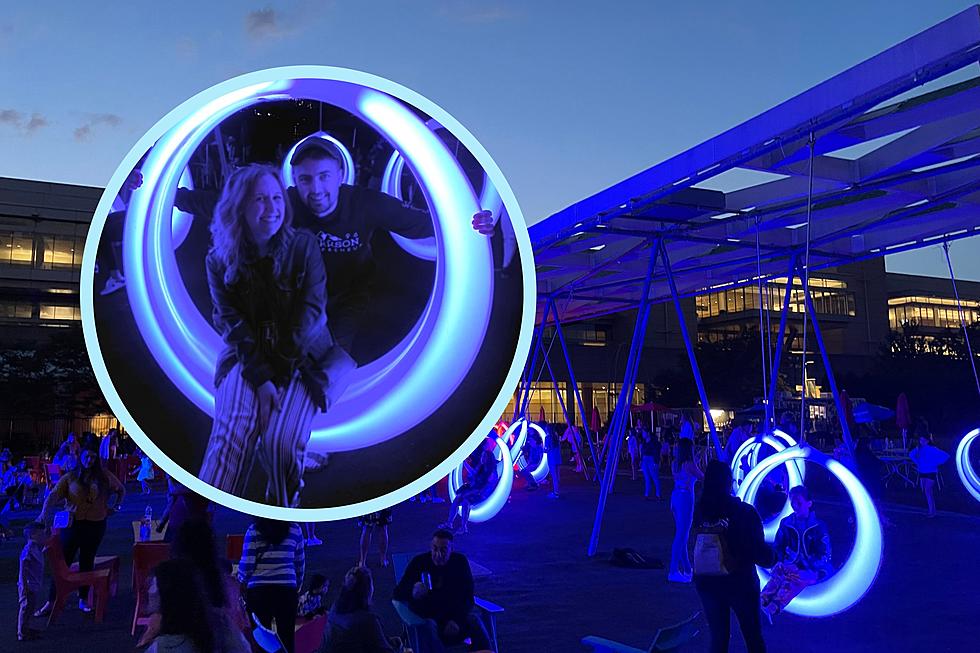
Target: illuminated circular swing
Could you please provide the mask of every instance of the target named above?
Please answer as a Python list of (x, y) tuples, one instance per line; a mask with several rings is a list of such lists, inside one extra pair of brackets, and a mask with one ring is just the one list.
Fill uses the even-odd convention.
[[(484, 522), (492, 518), (500, 511), (507, 501), (513, 487), (514, 471), (514, 465), (510, 450), (505, 441), (498, 436), (495, 440), (496, 445), (494, 454), (497, 461), (498, 480), (491, 494), (485, 499), (478, 503), (471, 504), (469, 522)], [(465, 461), (452, 471), (448, 479), (448, 489), (451, 502), (455, 501), (459, 487), (463, 484)]]
[[(391, 155), (383, 173), (381, 184), (381, 191), (400, 200), (404, 200), (402, 181), (405, 165), (405, 158), (397, 149)], [(393, 240), (406, 252), (422, 260), (435, 261), (437, 257), (436, 247), (430, 239), (411, 239), (394, 232), (388, 232)], [(493, 216), (499, 217), (503, 209), (503, 204), (500, 197), (488, 176), (484, 174), (483, 186), (480, 193), (480, 207), (491, 211)], [(443, 126), (434, 119), (428, 119), (425, 126), (434, 132)]]
[[(351, 373), (351, 383), (329, 412), (316, 416), (310, 447), (322, 451), (352, 450), (383, 442), (421, 423), (458, 388), (478, 352), (489, 321), (493, 287), (491, 251), (486, 238), (474, 238), (468, 221), (457, 217), (477, 213), (479, 201), (452, 155), (416, 115), (388, 94), (347, 82), (298, 78), (251, 84), (240, 82), (238, 87), (203, 101), (157, 141), (143, 165), (144, 187), (133, 197), (125, 227), (124, 263), (129, 274), (127, 291), (137, 324), (150, 351), (170, 379), (199, 409), (214, 414), (213, 372), (221, 338), (195, 307), (181, 279), (173, 252), (171, 230), (161, 228), (165, 216), (169, 220), (178, 178), (202, 138), (217, 124), (240, 109), (262, 102), (300, 96), (328, 101), (360, 117), (399, 147), (427, 194), (436, 228), (441, 263), (430, 301), (415, 328), (387, 355)], [(467, 338), (461, 338), (455, 325), (463, 321), (474, 326)], [(446, 380), (436, 393), (426, 379), (435, 376)]]
[(957, 469), (960, 477), (968, 492), (978, 501), (980, 501), (980, 476), (973, 467), (969, 458), (970, 445), (980, 437), (980, 429), (974, 429), (961, 439), (958, 445), (955, 456)]
[[(781, 465), (793, 462), (805, 463), (809, 461), (822, 466), (839, 480), (847, 493), (854, 508), (856, 529), (854, 547), (843, 566), (826, 579), (806, 588), (786, 606), (785, 611), (802, 616), (815, 617), (831, 616), (847, 610), (861, 600), (873, 584), (881, 566), (883, 551), (883, 534), (878, 514), (869, 494), (857, 477), (840, 462), (807, 446), (797, 446), (782, 450), (763, 460), (749, 472), (736, 495), (748, 503), (753, 504), (766, 475)], [(770, 574), (760, 567), (756, 567), (763, 587), (770, 580)], [(771, 542), (775, 535), (774, 530), (771, 538), (767, 531), (767, 540)]]
[(535, 483), (541, 483), (548, 475), (549, 469), (548, 457), (544, 447), (546, 439), (546, 434), (543, 428), (538, 424), (522, 418), (520, 421), (528, 426), (522, 429), (522, 438), (519, 443), (515, 440), (515, 444), (511, 449), (512, 458), (515, 462), (516, 471), (522, 472), (526, 470), (530, 467), (530, 463), (522, 450), (527, 438), (527, 434), (528, 428), (535, 430), (541, 439), (542, 445), (542, 452), (541, 459), (535, 468), (529, 471)]
[[(764, 444), (771, 447), (778, 453), (798, 445), (792, 438), (777, 428), (772, 434), (766, 434), (755, 436), (747, 440), (740, 446), (731, 462), (731, 466), (734, 480), (737, 471), (744, 472), (741, 462), (743, 458), (747, 458), (749, 471), (737, 481), (740, 489), (748, 477), (759, 465), (758, 454)], [(764, 523), (764, 529), (767, 540), (773, 540), (778, 529), (780, 521), (792, 513), (792, 509), (788, 489), (803, 484), (805, 476), (805, 465), (797, 460), (788, 460), (785, 464), (788, 482), (786, 499), (783, 507), (777, 516)]]

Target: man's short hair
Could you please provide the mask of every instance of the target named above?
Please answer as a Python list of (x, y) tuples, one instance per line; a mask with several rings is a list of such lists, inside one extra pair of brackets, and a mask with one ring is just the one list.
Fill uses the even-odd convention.
[(440, 528), (435, 531), (433, 535), (433, 539), (445, 539), (451, 541), (453, 540), (453, 534), (449, 529)]
[(342, 157), (335, 147), (322, 139), (314, 136), (306, 139), (296, 150), (290, 160), (290, 165), (294, 167), (309, 159), (320, 161), (328, 159), (336, 161), (340, 168), (344, 169), (344, 163)]

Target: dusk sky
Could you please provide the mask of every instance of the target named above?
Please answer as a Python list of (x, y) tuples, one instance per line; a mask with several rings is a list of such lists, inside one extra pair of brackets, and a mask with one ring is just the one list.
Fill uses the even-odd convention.
[[(955, 14), (977, 1), (931, 0), (927, 2), (639, 2), (607, 3), (434, 0), (367, 2), (299, 0), (279, 2), (4, 3), (0, 23), (0, 176), (104, 186), (127, 151), (165, 113), (195, 93), (237, 74), (279, 65), (320, 64), (358, 69), (386, 77), (420, 92), (455, 116), (482, 142), (508, 178), (530, 223), (690, 147)], [(938, 248), (889, 259), (889, 270), (944, 275), (946, 267)], [(958, 276), (980, 280), (980, 242), (973, 240), (953, 244)]]

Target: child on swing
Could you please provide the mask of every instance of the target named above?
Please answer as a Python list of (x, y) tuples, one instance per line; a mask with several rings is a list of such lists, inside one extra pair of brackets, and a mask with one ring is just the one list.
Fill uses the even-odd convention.
[(771, 578), (761, 593), (762, 609), (769, 619), (780, 612), (807, 587), (823, 580), (834, 572), (831, 563), (831, 546), (827, 526), (813, 514), (813, 503), (807, 488), (801, 485), (790, 489), (790, 501), (794, 512), (781, 521), (773, 544), (777, 558), (777, 564), (773, 567)]

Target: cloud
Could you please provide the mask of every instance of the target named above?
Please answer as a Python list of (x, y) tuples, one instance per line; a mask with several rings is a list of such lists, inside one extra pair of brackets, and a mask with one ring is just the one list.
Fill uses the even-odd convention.
[(0, 109), (0, 125), (6, 125), (23, 134), (32, 135), (38, 131), (49, 125), (48, 119), (42, 114), (35, 112), (32, 113), (29, 118), (23, 113), (17, 110), (11, 109)]
[(511, 20), (520, 16), (520, 11), (516, 8), (488, 2), (476, 2), (472, 0), (446, 0), (441, 6), (438, 12), (440, 16), (459, 22), (471, 24), (489, 24)]
[(247, 35), (251, 38), (258, 41), (269, 40), (276, 40), (288, 35), (290, 30), (286, 28), (284, 19), (276, 10), (270, 7), (251, 11), (245, 16), (245, 26)]
[(115, 114), (107, 113), (89, 115), (83, 123), (74, 130), (74, 137), (76, 141), (83, 142), (89, 139), (97, 127), (104, 126), (111, 128), (115, 128), (121, 125), (123, 121), (121, 117)]
[(198, 56), (199, 48), (196, 42), (187, 37), (182, 37), (177, 40), (174, 46), (175, 51), (178, 57), (184, 60), (191, 61), (197, 60)]

